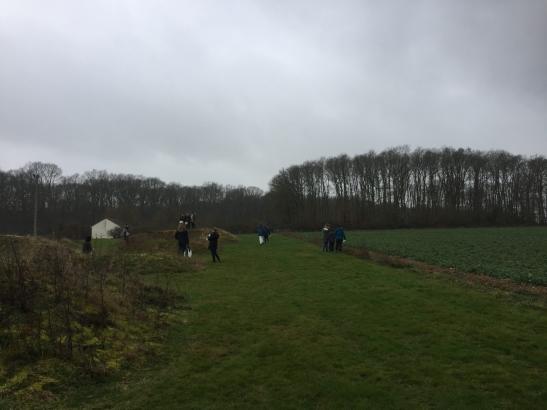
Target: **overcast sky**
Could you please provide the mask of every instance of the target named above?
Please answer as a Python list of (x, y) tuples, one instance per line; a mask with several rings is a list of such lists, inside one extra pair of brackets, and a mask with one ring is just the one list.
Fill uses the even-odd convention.
[(344, 153), (352, 155), (404, 144), (429, 148), (447, 146), (505, 150), (524, 155), (547, 154), (547, 0), (320, 1), (272, 0), (268, 1), (48, 0), (0, 0), (0, 170), (19, 168), (29, 161), (55, 162), (68, 174), (94, 169), (146, 175), (184, 184), (200, 184), (207, 181), (265, 187), (280, 168), (312, 159)]

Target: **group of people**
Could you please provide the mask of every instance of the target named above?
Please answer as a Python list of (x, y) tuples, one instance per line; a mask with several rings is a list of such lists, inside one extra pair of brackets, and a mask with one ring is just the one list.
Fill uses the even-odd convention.
[(346, 236), (343, 227), (339, 225), (333, 230), (330, 224), (326, 223), (322, 229), (323, 237), (323, 251), (326, 252), (334, 252), (332, 251), (341, 252), (342, 250), (343, 244), (346, 240)]
[(271, 230), (268, 226), (261, 224), (257, 227), (256, 231), (258, 236), (259, 241), (259, 245), (261, 246), (267, 243), (269, 243), (269, 238), (271, 234)]
[(187, 227), (194, 228), (196, 227), (195, 222), (196, 216), (195, 212), (190, 212), (192, 213), (185, 213), (181, 215), (179, 224), (180, 223), (184, 223)]
[[(195, 228), (195, 213), (190, 214), (184, 214), (180, 219), (174, 236), (177, 241), (179, 252), (186, 257), (192, 257), (192, 250), (190, 246), (190, 237), (188, 228)], [(334, 229), (327, 223), (322, 227), (323, 241), (323, 252), (342, 252), (343, 243), (347, 240), (343, 227), (339, 225)], [(220, 236), (216, 228), (207, 234), (208, 246), (213, 262), (221, 262), (218, 252), (218, 243)], [(269, 243), (269, 238), (271, 234), (271, 229), (263, 224), (259, 224), (256, 230), (258, 237), (260, 246)], [(82, 251), (89, 254), (93, 252), (90, 235), (85, 240)], [(122, 236), (127, 243), (130, 235), (128, 224), (123, 229)]]
[[(177, 240), (179, 252), (186, 257), (192, 257), (192, 250), (190, 246), (190, 237), (188, 229), (186, 223), (181, 219), (179, 222), (177, 229), (175, 233), (175, 239)], [(208, 242), (208, 248), (211, 253), (212, 258), (213, 262), (221, 262), (220, 258), (218, 254), (218, 241), (220, 236), (216, 228), (209, 232), (206, 238)]]

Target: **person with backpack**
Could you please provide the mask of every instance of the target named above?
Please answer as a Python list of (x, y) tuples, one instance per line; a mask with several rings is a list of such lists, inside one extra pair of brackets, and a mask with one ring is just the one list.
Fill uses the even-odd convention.
[(335, 232), (335, 248), (336, 252), (341, 252), (342, 250), (342, 246), (346, 239), (345, 233), (343, 227), (339, 225), (336, 229)]
[(214, 230), (207, 235), (207, 239), (209, 243), (208, 248), (210, 250), (213, 261), (215, 263), (217, 259), (220, 264), (221, 261), (219, 256), (217, 252), (218, 248), (218, 245), (219, 235), (216, 229), (212, 229)]
[(175, 234), (175, 238), (178, 242), (178, 248), (179, 252), (186, 256), (190, 256), (191, 250), (189, 244), (189, 236), (188, 231), (184, 223), (180, 223)]

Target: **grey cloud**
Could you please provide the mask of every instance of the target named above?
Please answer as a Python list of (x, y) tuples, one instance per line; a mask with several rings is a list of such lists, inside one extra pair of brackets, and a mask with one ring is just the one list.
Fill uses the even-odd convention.
[(0, 167), (17, 167), (32, 159), (56, 162), (71, 173), (96, 168), (143, 174), (191, 184), (214, 180), (222, 183), (258, 185), (263, 188), (280, 167), (326, 155), (351, 154), (403, 144), (430, 147), (449, 145), (483, 149), (498, 148), (524, 154), (547, 154), (547, 46), (547, 3), (541, 0), (513, 1), (284, 1), (117, 2), (102, 1), (0, 2)]

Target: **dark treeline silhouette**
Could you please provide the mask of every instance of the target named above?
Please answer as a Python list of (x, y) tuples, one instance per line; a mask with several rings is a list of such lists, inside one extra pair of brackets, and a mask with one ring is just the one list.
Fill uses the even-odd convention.
[(198, 226), (220, 226), (229, 228), (236, 232), (253, 230), (263, 213), (263, 192), (257, 187), (233, 187), (210, 183), (200, 186), (184, 186), (173, 183), (167, 184), (156, 178), (146, 178), (141, 176), (114, 174), (94, 170), (81, 175), (63, 176), (60, 168), (54, 164), (33, 162), (20, 169), (0, 173), (0, 233), (12, 233), (25, 234), (32, 233), (36, 191), (38, 200), (38, 234), (83, 238), (88, 233), (90, 226), (106, 217), (141, 230), (156, 229), (174, 229), (182, 212), (196, 212)]
[(33, 162), (20, 169), (0, 173), (0, 233), (32, 233), (35, 202), (37, 197), (38, 234), (83, 238), (88, 232), (90, 226), (105, 217), (141, 230), (174, 229), (182, 212), (196, 212), (198, 226), (221, 226), (235, 232), (252, 232), (259, 222), (278, 228), (299, 229), (317, 229), (326, 222), (343, 224), (347, 228), (370, 228), (547, 224), (547, 160), (541, 156), (528, 158), (501, 151), (484, 152), (467, 149), (416, 149), (412, 152), (406, 147), (397, 147), (379, 153), (371, 152), (353, 157), (345, 155), (310, 161), (281, 170), (270, 182), (270, 190), (267, 194), (255, 187), (235, 187), (209, 183), (202, 186), (184, 186), (173, 183), (168, 184), (156, 178), (110, 173), (94, 170), (81, 175), (65, 176), (57, 165)]
[(297, 229), (316, 229), (326, 221), (343, 224), (350, 228), (514, 225), (521, 224), (546, 224), (547, 196), (547, 160), (542, 157), (527, 158), (502, 151), (481, 152), (468, 149), (445, 148), (441, 150), (425, 149), (410, 150), (405, 146), (391, 149), (378, 153), (372, 151), (352, 158), (346, 155), (310, 161), (281, 170), (271, 181), (269, 195), (274, 205), (278, 224)]

